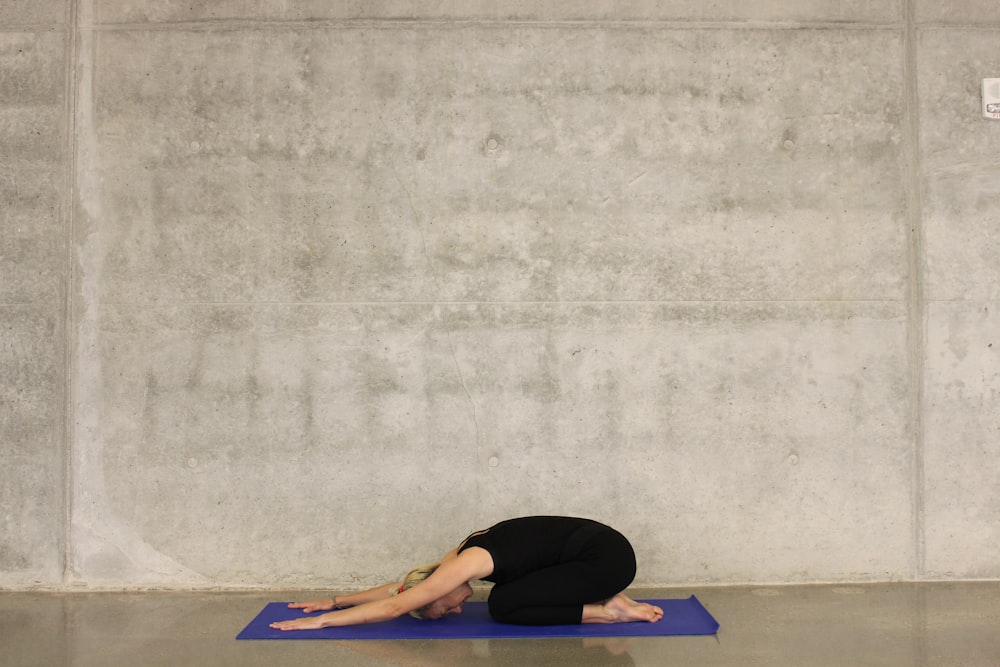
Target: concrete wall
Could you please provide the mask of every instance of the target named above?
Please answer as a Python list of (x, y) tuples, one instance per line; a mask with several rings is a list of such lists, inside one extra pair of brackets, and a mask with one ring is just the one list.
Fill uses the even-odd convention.
[(359, 586), (399, 575), (412, 563), (431, 559), (475, 527), (521, 513), (573, 513), (609, 521), (634, 538), (641, 584), (849, 581), (1000, 577), (1000, 409), (1000, 162), (1000, 122), (980, 118), (980, 80), (1000, 75), (1000, 9), (993, 1), (861, 0), (442, 2), (4, 0), (0, 19), (0, 588)]

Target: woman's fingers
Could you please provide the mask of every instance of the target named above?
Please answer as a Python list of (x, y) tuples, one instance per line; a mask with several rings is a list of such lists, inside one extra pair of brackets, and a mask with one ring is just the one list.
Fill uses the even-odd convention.
[(295, 619), (272, 623), (269, 627), (283, 631), (294, 630), (320, 629), (324, 626), (314, 617), (309, 618)]
[(301, 609), (306, 613), (310, 613), (314, 611), (327, 610), (333, 609), (332, 600), (328, 599), (323, 600), (316, 600), (301, 602), (294, 602), (287, 605), (291, 609)]

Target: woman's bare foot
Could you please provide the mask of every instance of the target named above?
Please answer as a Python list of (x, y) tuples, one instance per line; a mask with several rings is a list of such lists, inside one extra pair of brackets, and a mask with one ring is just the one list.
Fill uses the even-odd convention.
[(620, 593), (602, 604), (585, 605), (582, 621), (584, 623), (615, 623), (644, 621), (649, 622), (655, 622), (661, 619), (663, 615), (662, 609), (656, 606), (645, 603), (636, 602), (622, 593)]

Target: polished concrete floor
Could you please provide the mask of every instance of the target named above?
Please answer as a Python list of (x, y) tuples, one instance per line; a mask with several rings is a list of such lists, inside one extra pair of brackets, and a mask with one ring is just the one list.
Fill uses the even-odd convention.
[(564, 666), (611, 665), (668, 666), (700, 665), (721, 666), (817, 667), (847, 665), (1000, 667), (1000, 582), (631, 590), (634, 597), (685, 597), (694, 593), (722, 625), (717, 636), (646, 638), (583, 643), (580, 639), (413, 641), (236, 641), (234, 637), (268, 601), (300, 598), (303, 594), (280, 592), (242, 593), (0, 593), (0, 666), (21, 666), (212, 665), (323, 666), (445, 665)]

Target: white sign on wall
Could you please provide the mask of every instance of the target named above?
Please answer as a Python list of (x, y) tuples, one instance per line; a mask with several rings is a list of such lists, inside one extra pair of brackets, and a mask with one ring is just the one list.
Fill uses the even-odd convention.
[(1000, 119), (1000, 78), (989, 78), (982, 81), (983, 89), (982, 96), (983, 102), (983, 115), (987, 118)]

